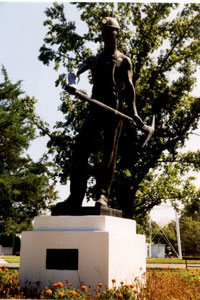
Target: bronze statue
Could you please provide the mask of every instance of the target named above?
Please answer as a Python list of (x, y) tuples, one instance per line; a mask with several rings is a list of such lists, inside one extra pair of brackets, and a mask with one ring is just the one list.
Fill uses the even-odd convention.
[[(68, 209), (75, 209), (81, 207), (86, 190), (88, 176), (87, 171), (88, 159), (93, 147), (93, 138), (103, 132), (104, 140), (104, 151), (101, 166), (96, 178), (96, 206), (102, 206), (107, 207), (111, 186), (114, 176), (119, 138), (122, 130), (123, 120), (115, 115), (94, 105), (91, 105), (89, 115), (84, 124), (78, 136), (73, 150), (72, 167), (70, 179), (70, 195), (66, 201), (57, 204), (58, 207)], [(116, 19), (108, 17), (102, 19), (101, 24), (101, 30), (104, 43), (104, 50), (96, 55), (88, 57), (86, 60), (71, 71), (68, 76), (69, 85), (65, 89), (72, 94), (76, 94), (76, 80), (79, 75), (87, 70), (91, 70), (93, 84), (92, 97), (114, 109), (120, 112), (123, 108), (123, 104), (120, 95), (123, 86), (125, 89), (125, 98), (128, 105), (134, 121), (137, 127), (148, 134), (151, 130), (150, 126), (145, 125), (137, 113), (135, 97), (135, 92), (132, 80), (132, 64), (130, 59), (117, 50), (117, 38), (119, 34), (120, 27)]]

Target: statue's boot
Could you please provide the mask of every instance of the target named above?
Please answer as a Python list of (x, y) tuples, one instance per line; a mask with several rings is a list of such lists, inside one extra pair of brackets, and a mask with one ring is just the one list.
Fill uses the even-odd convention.
[(82, 201), (80, 202), (74, 201), (74, 199), (70, 195), (65, 201), (57, 203), (55, 207), (53, 208), (52, 209), (52, 215), (63, 215), (69, 213), (76, 212), (82, 205)]
[(99, 199), (97, 200), (95, 206), (98, 207), (108, 207), (108, 198), (104, 195), (100, 195)]

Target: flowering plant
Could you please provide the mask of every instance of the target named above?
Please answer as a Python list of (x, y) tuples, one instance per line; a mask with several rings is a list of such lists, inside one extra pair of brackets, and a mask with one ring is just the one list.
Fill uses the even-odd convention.
[(64, 287), (62, 283), (61, 282), (55, 283), (53, 284), (52, 289), (46, 288), (42, 293), (41, 299), (46, 299), (127, 299), (136, 300), (137, 298), (138, 291), (135, 286), (134, 284), (128, 285), (124, 284), (124, 282), (121, 282), (119, 287), (116, 286), (116, 280), (114, 279), (112, 280), (113, 286), (112, 288), (108, 288), (108, 287), (103, 290), (103, 285), (104, 284), (100, 283), (96, 286), (94, 293), (91, 293), (90, 288), (85, 285), (82, 285), (81, 288), (76, 290), (72, 288), (72, 284), (68, 284)]

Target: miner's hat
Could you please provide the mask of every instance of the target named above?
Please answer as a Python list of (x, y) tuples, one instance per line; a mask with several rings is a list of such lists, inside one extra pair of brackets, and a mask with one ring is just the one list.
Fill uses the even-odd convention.
[(120, 28), (119, 24), (115, 18), (107, 17), (106, 17), (102, 19), (101, 22), (101, 30), (103, 30), (107, 28), (119, 29), (117, 30), (121, 29)]

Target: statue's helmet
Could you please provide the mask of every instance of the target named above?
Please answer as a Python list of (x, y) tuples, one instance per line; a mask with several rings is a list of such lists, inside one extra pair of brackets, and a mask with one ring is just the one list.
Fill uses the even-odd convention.
[(120, 28), (119, 24), (115, 18), (107, 17), (106, 17), (102, 19), (101, 22), (101, 30), (104, 30), (108, 28), (111, 28), (119, 30)]

